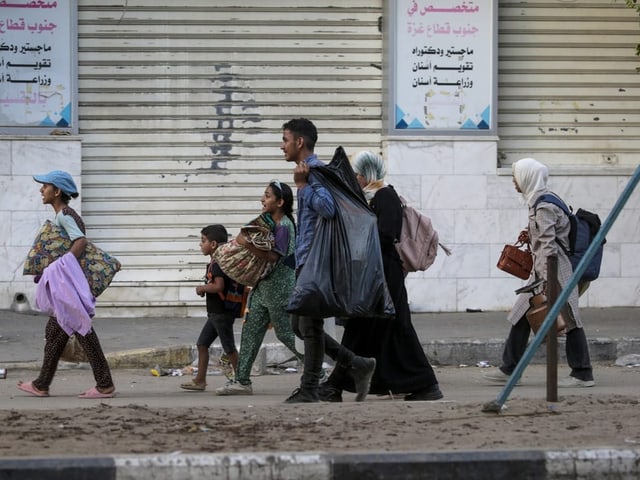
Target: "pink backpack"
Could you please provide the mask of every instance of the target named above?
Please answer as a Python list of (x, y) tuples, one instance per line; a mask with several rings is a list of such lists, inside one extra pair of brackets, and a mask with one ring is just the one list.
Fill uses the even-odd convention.
[(438, 232), (434, 229), (430, 218), (407, 204), (406, 200), (400, 195), (399, 196), (403, 209), (403, 220), (400, 238), (396, 244), (396, 248), (402, 260), (404, 272), (409, 272), (422, 271), (428, 269), (434, 262), (437, 254), (438, 246), (440, 246), (448, 256), (453, 252), (439, 242)]

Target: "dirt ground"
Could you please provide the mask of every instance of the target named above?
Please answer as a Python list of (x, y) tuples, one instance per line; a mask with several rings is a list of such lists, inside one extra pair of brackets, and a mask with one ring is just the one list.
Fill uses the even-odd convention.
[[(110, 403), (92, 403), (89, 407), (49, 408), (43, 402), (54, 400), (15, 396), (14, 400), (26, 405), (30, 402), (39, 402), (37, 408), (4, 408), (0, 410), (0, 456), (92, 455), (162, 453), (304, 451), (347, 452), (366, 451), (393, 452), (499, 449), (560, 449), (586, 447), (640, 448), (640, 396), (631, 394), (617, 395), (601, 390), (588, 393), (584, 390), (562, 397), (562, 402), (550, 403), (543, 398), (536, 399), (519, 397), (517, 388), (501, 413), (483, 413), (481, 403), (468, 401), (410, 402), (371, 395), (363, 405), (349, 401), (340, 404), (284, 405), (280, 396), (277, 401), (247, 403), (256, 397), (233, 398), (219, 405), (211, 393), (211, 404), (164, 408), (144, 401), (144, 396)], [(637, 368), (627, 379), (635, 383), (640, 377)], [(179, 380), (170, 379), (173, 392)], [(90, 373), (84, 372), (83, 379), (88, 380)], [(64, 372), (58, 376), (72, 375)]]

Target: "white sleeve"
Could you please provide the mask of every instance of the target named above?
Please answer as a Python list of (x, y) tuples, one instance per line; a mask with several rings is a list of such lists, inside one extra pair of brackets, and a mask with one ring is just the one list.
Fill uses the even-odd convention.
[(56, 216), (56, 223), (66, 231), (69, 237), (72, 242), (78, 238), (81, 238), (86, 236), (80, 229), (77, 224), (74, 218), (69, 215), (65, 215), (60, 211)]

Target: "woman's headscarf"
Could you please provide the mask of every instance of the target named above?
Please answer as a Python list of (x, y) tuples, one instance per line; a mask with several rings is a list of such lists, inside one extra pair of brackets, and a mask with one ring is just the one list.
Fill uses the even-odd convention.
[(378, 155), (370, 151), (362, 151), (357, 153), (352, 161), (354, 172), (365, 178), (367, 184), (363, 189), (366, 200), (370, 201), (378, 190), (384, 186), (383, 180), (386, 175), (386, 170), (383, 159)]
[(539, 192), (547, 189), (548, 175), (548, 168), (543, 164), (532, 158), (524, 158), (512, 164), (512, 172), (515, 180), (522, 193), (524, 200), (529, 204), (532, 198)]

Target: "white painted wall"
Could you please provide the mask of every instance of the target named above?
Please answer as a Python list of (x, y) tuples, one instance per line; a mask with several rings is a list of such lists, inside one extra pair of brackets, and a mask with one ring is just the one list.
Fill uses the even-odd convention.
[[(388, 139), (385, 143), (385, 156), (388, 160), (389, 172), (388, 179), (410, 202), (431, 217), (443, 243), (453, 249), (453, 255), (447, 258), (441, 250), (435, 263), (427, 272), (413, 273), (406, 280), (412, 310), (417, 312), (434, 311), (463, 311), (467, 309), (508, 310), (515, 299), (514, 290), (526, 283), (497, 269), (496, 264), (504, 243), (514, 243), (518, 234), (527, 223), (527, 210), (513, 186), (509, 169), (496, 169), (496, 139), (462, 139), (444, 138), (427, 141), (423, 139)], [(638, 306), (640, 285), (640, 192), (635, 191), (607, 236), (601, 276), (581, 298), (581, 307)], [(581, 207), (599, 214), (603, 222), (626, 186), (632, 172), (624, 170), (617, 173), (585, 168), (563, 169), (551, 168), (550, 187), (576, 209)]]
[[(428, 272), (409, 274), (407, 285), (412, 311), (426, 311), (507, 310), (513, 302), (515, 289), (524, 283), (498, 270), (495, 266), (504, 243), (514, 241), (517, 234), (526, 224), (526, 210), (512, 184), (509, 170), (495, 168), (496, 139), (472, 140), (442, 138), (427, 142), (423, 140), (386, 140), (384, 153), (389, 165), (388, 179), (412, 204), (431, 216), (443, 242), (454, 251), (449, 258), (441, 252)], [(22, 277), (22, 262), (40, 225), (53, 214), (50, 208), (41, 204), (38, 184), (32, 180), (32, 174), (62, 168), (70, 172), (81, 188), (80, 140), (76, 138), (15, 138), (0, 140), (0, 218), (0, 309), (10, 308), (16, 293), (25, 293), (32, 307), (35, 287), (30, 277)], [(634, 192), (607, 237), (601, 276), (580, 300), (583, 307), (638, 306), (640, 285), (640, 192)], [(598, 213), (603, 221), (628, 183), (631, 172), (609, 172), (582, 170), (566, 171), (551, 168), (550, 186), (575, 207), (583, 207)], [(159, 314), (201, 316), (204, 310), (196, 305), (178, 308), (166, 298), (173, 293), (156, 285), (129, 289), (128, 304), (114, 309), (97, 307), (101, 316), (145, 316)], [(185, 299), (192, 291), (192, 284), (186, 283), (177, 287), (177, 294)], [(80, 211), (81, 202), (74, 200), (71, 205)]]
[[(35, 308), (34, 296), (35, 288), (32, 276), (22, 276), (24, 260), (40, 227), (45, 220), (53, 218), (53, 209), (48, 205), (43, 205), (39, 191), (40, 185), (33, 180), (32, 175), (45, 173), (58, 169), (68, 171), (73, 176), (82, 196), (81, 165), (81, 140), (77, 137), (28, 136), (30, 137), (2, 137), (0, 143), (0, 309), (7, 309), (11, 307), (17, 294), (25, 294), (31, 307)], [(81, 203), (79, 198), (71, 201), (70, 206), (81, 213)]]

